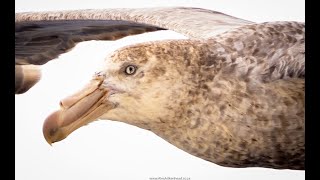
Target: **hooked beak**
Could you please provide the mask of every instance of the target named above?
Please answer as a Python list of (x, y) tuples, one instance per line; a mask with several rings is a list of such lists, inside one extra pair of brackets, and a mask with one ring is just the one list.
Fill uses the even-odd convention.
[(112, 93), (114, 93), (114, 90), (106, 87), (101, 86), (103, 79), (95, 78), (86, 86), (81, 90), (73, 95), (61, 100), (60, 105), (60, 110), (54, 112), (46, 118), (43, 127), (43, 134), (47, 142), (51, 145), (52, 143), (60, 141), (66, 138), (70, 134), (77, 129), (95, 120), (111, 109), (115, 108), (115, 105), (107, 100), (108, 96)]

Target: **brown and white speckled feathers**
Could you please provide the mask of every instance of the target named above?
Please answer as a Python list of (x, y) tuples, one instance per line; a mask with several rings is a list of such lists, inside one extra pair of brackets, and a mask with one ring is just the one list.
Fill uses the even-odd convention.
[[(178, 40), (162, 41), (140, 44), (119, 49), (107, 59), (106, 71), (109, 83), (115, 83), (120, 87), (128, 89), (129, 96), (118, 99), (121, 105), (118, 109), (102, 118), (122, 121), (152, 131), (172, 144), (191, 154), (223, 166), (234, 167), (265, 167), (281, 169), (304, 169), (305, 152), (304, 141), (304, 24), (293, 22), (276, 22), (244, 26), (209, 40)], [(124, 64), (133, 64), (140, 68), (134, 77), (128, 78), (120, 76), (117, 70)]]
[[(295, 77), (304, 78), (305, 70), (305, 47), (304, 40), (305, 32), (304, 23), (292, 22), (274, 22), (270, 23), (264, 23), (251, 25), (247, 25), (219, 35), (214, 40), (221, 44), (221, 48), (227, 53), (224, 54), (232, 55), (231, 60), (233, 63), (236, 59), (240, 67), (241, 67), (240, 61), (251, 64), (246, 71), (250, 71), (248, 75), (252, 74), (256, 78), (260, 77), (264, 82), (291, 77), (289, 78)], [(240, 72), (242, 68), (234, 67)], [(226, 58), (230, 60), (230, 56)], [(260, 67), (264, 69), (256, 68)]]
[(168, 29), (178, 32), (193, 38), (207, 38), (228, 30), (248, 24), (252, 22), (233, 17), (225, 14), (209, 10), (197, 8), (171, 7), (165, 8), (117, 9), (91, 10), (54, 11), (46, 12), (36, 12), (16, 13), (15, 21), (16, 23), (15, 36), (16, 56), (15, 60), (16, 64), (16, 93), (22, 93), (26, 91), (36, 83), (40, 77), (40, 73), (36, 66), (32, 67), (32, 75), (28, 74), (30, 72), (28, 64), (41, 65), (68, 51), (75, 46), (75, 43), (91, 40), (116, 40), (123, 37), (147, 32)]
[[(305, 151), (304, 142), (304, 76), (305, 72), (304, 23), (292, 22), (277, 22), (256, 24), (217, 12), (195, 8), (149, 8), (145, 9), (121, 9), (69, 11), (16, 14), (16, 66), (16, 74), (16, 93), (24, 92), (35, 83), (39, 76), (32, 64), (42, 64), (73, 47), (75, 42), (97, 39), (117, 39), (128, 35), (163, 29), (170, 29), (194, 39), (157, 41), (129, 46), (116, 51), (106, 59), (106, 66), (102, 68), (107, 82), (126, 92), (108, 97), (109, 102), (118, 102), (117, 107), (105, 113), (101, 118), (120, 121), (150, 130), (177, 147), (193, 155), (223, 166), (234, 167), (266, 167), (280, 169), (304, 169)], [(123, 70), (129, 63), (138, 68), (136, 73), (129, 77), (124, 75)], [(28, 64), (28, 69), (24, 68)]]

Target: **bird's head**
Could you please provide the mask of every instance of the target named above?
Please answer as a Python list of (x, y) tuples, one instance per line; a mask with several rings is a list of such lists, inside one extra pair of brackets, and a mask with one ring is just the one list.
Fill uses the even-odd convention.
[(89, 123), (98, 119), (106, 119), (120, 121), (148, 129), (150, 124), (162, 123), (178, 113), (173, 109), (183, 109), (181, 100), (188, 95), (189, 90), (193, 88), (191, 79), (195, 79), (190, 76), (197, 76), (191, 72), (195, 70), (194, 60), (199, 54), (193, 46), (184, 41), (174, 43), (170, 41), (156, 42), (125, 47), (116, 51), (106, 58), (105, 64), (101, 71), (97, 72), (89, 84), (82, 90), (60, 101), (61, 109), (50, 115), (46, 120), (43, 127), (44, 136), (49, 144), (62, 140), (75, 130)]

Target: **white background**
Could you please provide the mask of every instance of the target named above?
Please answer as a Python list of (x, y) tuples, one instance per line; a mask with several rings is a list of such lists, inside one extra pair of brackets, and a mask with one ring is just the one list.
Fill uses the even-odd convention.
[[(92, 75), (102, 62), (105, 56), (113, 50), (126, 44), (158, 39), (185, 38), (181, 35), (167, 31), (128, 37), (115, 42), (101, 42), (93, 41), (80, 43), (70, 52), (60, 56), (58, 59), (43, 66), (43, 79), (27, 93), (20, 95), (16, 95), (15, 104), (15, 131), (15, 174), (17, 180), (69, 180), (73, 179), (86, 180), (122, 179), (139, 180), (147, 180), (151, 177), (188, 177), (192, 180), (221, 179), (271, 180), (284, 179), (299, 180), (304, 179), (305, 171), (279, 170), (260, 168), (225, 168), (192, 156), (175, 147), (152, 133), (123, 123), (108, 121), (98, 121), (77, 130), (66, 139), (51, 146), (47, 144), (42, 134), (42, 125), (45, 118), (53, 111), (59, 108), (58, 104), (60, 99), (74, 92), (88, 82)], [(180, 0), (152, 0), (127, 1), (119, 0), (111, 2), (104, 0), (74, 1), (68, 0), (16, 0), (16, 12), (71, 9), (83, 9), (167, 6), (191, 6), (211, 9), (256, 22), (285, 20), (304, 21), (305, 7), (304, 0), (220, 0), (202, 1)]]

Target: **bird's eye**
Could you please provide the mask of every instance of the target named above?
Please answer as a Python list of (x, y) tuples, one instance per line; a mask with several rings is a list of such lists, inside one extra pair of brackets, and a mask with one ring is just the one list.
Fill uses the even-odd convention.
[(133, 65), (128, 65), (125, 69), (125, 73), (128, 75), (133, 75), (136, 71), (137, 67)]

